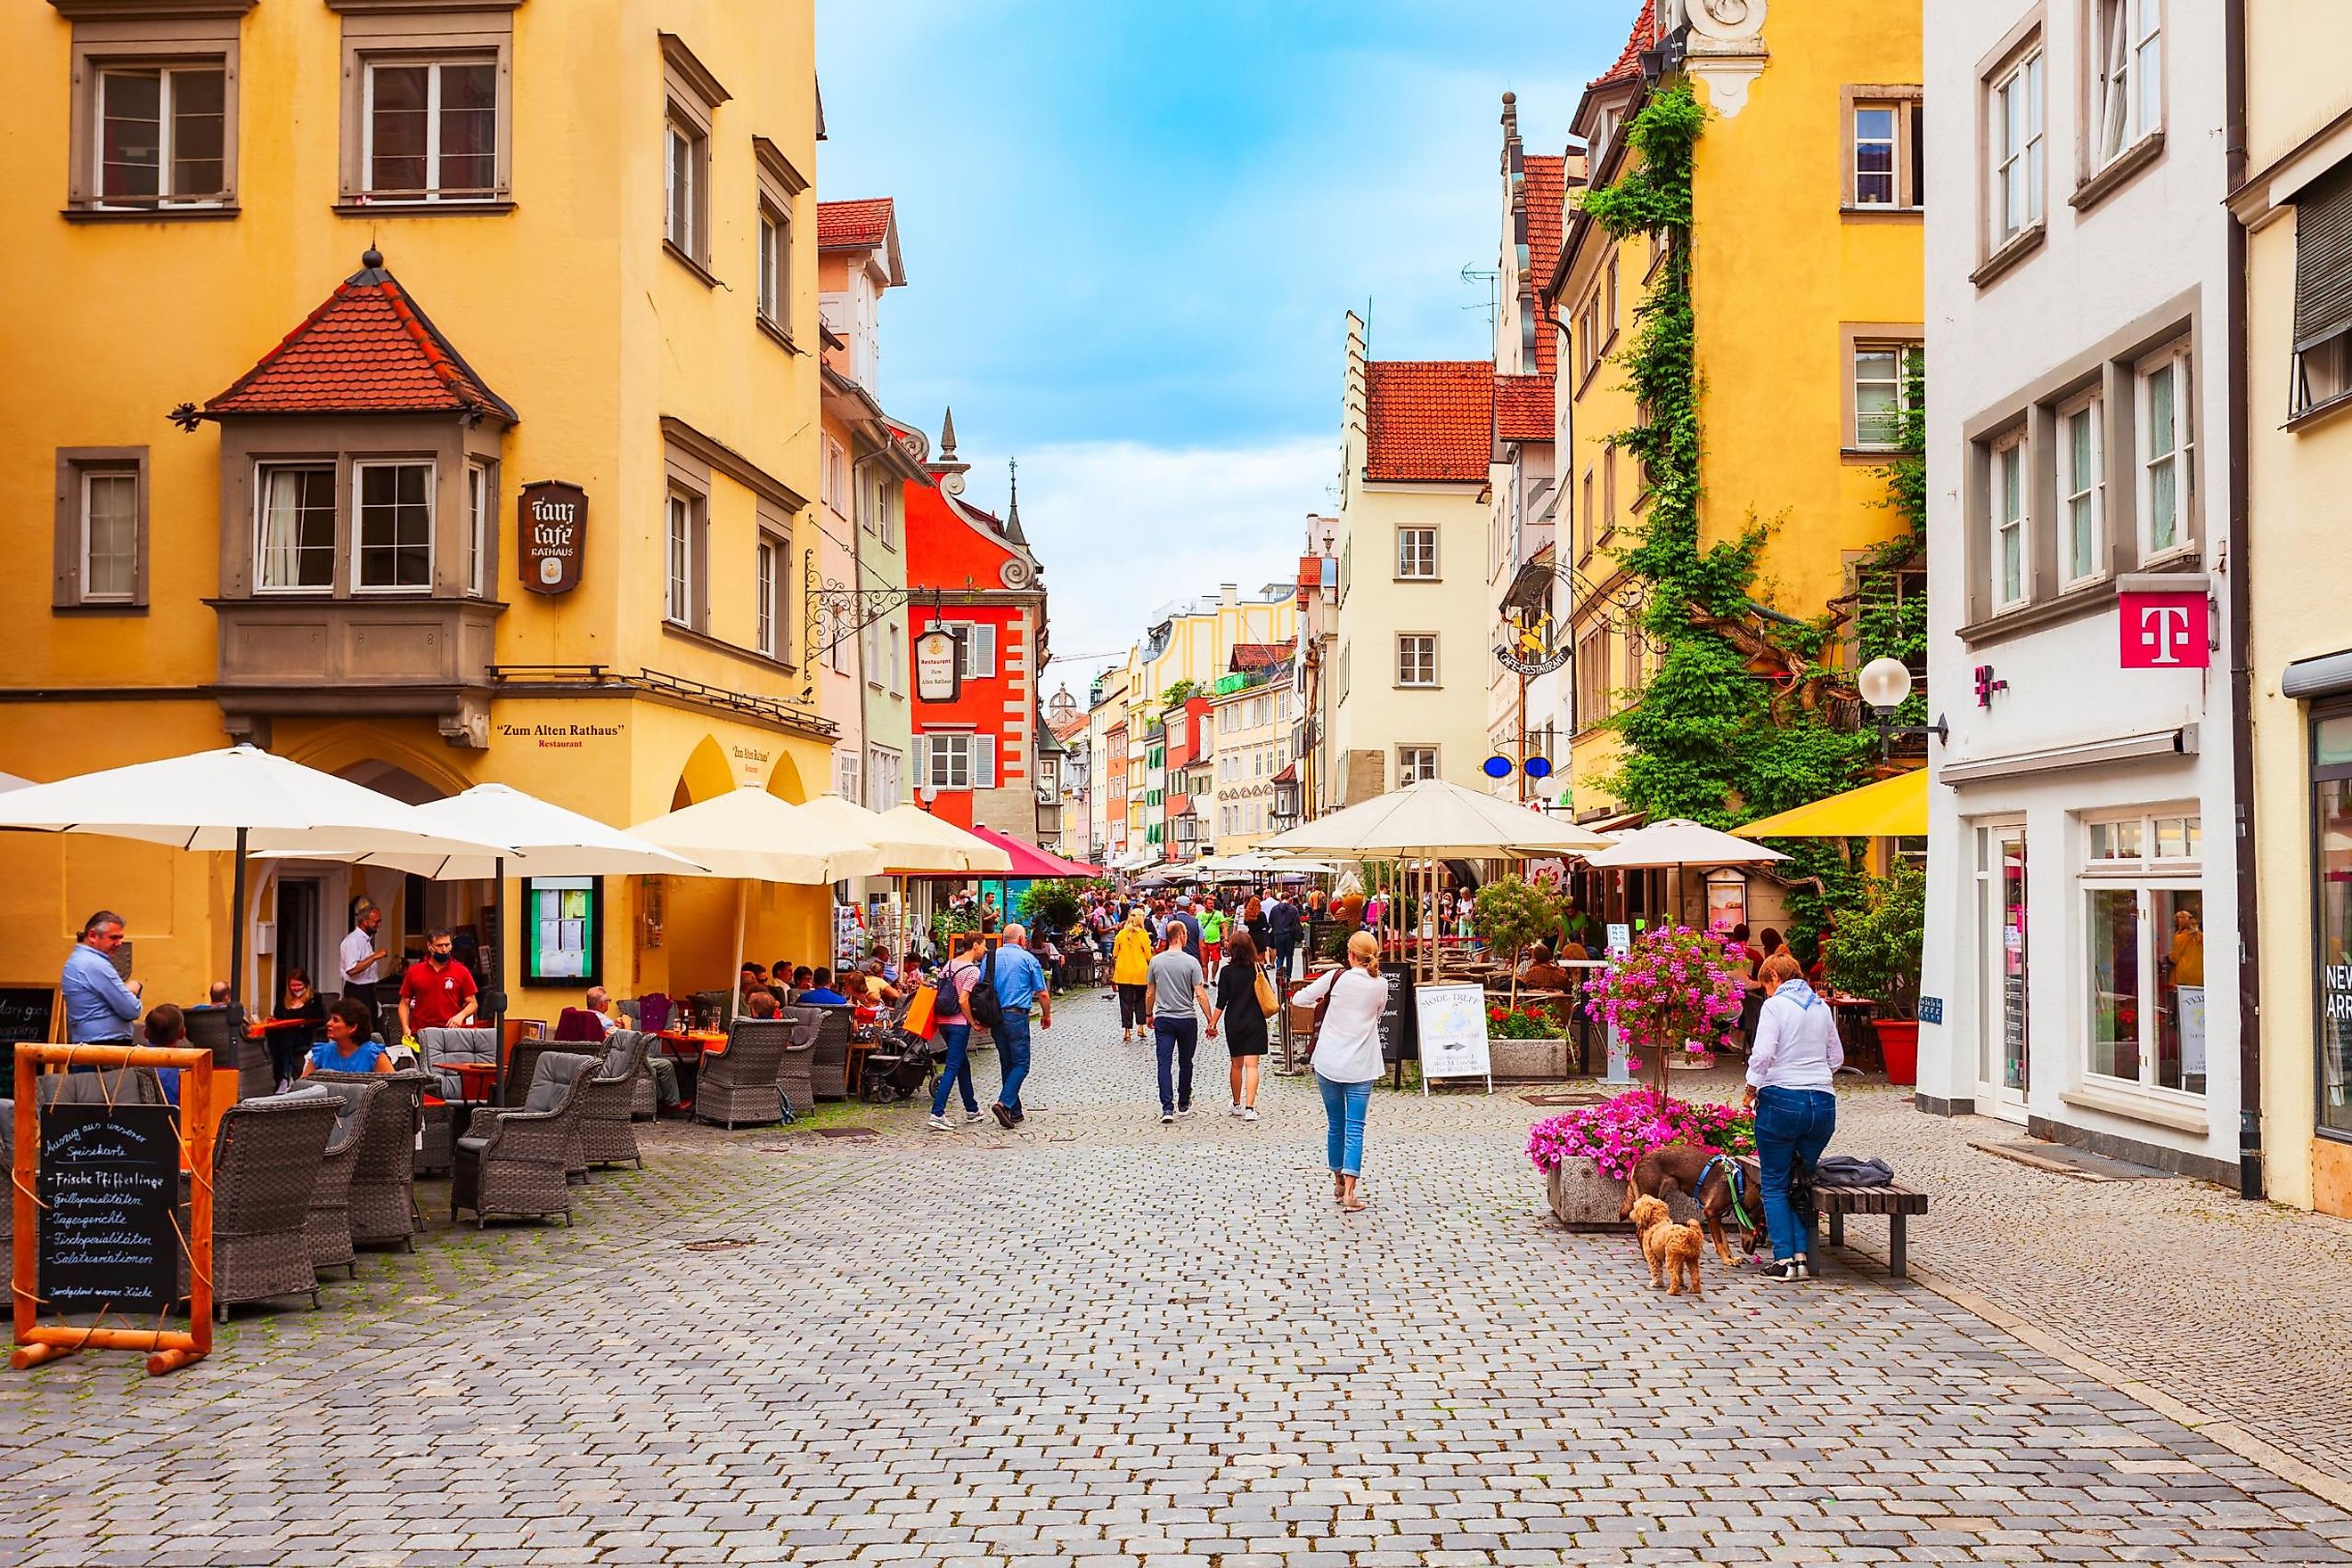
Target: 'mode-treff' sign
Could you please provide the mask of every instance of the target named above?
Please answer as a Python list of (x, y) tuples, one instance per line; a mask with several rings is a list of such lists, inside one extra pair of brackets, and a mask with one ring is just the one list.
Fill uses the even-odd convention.
[(527, 590), (543, 595), (563, 594), (578, 586), (581, 580), (588, 506), (584, 490), (572, 483), (550, 480), (524, 486), (518, 503), (518, 538), (521, 584)]
[(2201, 668), (2210, 665), (2210, 602), (2204, 591), (2186, 592), (2128, 592), (2118, 595), (2121, 667), (2127, 668)]

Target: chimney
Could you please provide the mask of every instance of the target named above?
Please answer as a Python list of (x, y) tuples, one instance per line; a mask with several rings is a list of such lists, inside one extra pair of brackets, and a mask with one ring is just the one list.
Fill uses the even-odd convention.
[(1231, 606), (1237, 603), (1237, 584), (1226, 583), (1219, 584), (1219, 601), (1221, 605)]

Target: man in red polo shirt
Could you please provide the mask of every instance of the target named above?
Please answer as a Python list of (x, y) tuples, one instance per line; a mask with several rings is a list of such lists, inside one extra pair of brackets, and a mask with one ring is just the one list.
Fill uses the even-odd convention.
[(404, 1036), (412, 1037), (427, 1028), (470, 1024), (476, 1013), (478, 988), (473, 975), (453, 957), (453, 939), (448, 930), (436, 929), (427, 933), (427, 959), (411, 965), (402, 980), (397, 1006)]

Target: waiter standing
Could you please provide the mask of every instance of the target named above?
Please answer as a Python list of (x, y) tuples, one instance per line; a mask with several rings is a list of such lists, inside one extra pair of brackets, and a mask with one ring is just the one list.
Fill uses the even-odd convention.
[(383, 967), (388, 954), (378, 943), (376, 934), (383, 921), (383, 910), (370, 901), (362, 900), (353, 928), (342, 941), (339, 960), (345, 995), (368, 1006), (372, 1019), (379, 1017), (377, 986), (383, 976)]

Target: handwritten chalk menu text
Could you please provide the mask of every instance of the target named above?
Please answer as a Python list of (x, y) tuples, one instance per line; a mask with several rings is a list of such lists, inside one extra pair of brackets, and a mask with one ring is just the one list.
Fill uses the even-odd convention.
[(38, 1292), (47, 1309), (61, 1313), (165, 1311), (178, 1297), (179, 1239), (174, 1221), (179, 1173), (177, 1141), (168, 1107), (154, 1105), (53, 1104), (40, 1116)]

